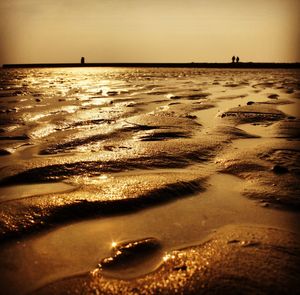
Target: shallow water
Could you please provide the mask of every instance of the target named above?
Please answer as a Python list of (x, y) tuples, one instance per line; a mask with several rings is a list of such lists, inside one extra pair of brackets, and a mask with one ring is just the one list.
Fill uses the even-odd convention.
[(0, 249), (2, 284), (7, 290), (7, 294), (24, 294), (53, 281), (93, 270), (101, 259), (110, 255), (111, 243), (156, 237), (161, 243), (163, 249), (128, 272), (121, 271), (108, 274), (113, 277), (129, 278), (139, 276), (154, 270), (161, 263), (164, 252), (203, 242), (214, 230), (229, 224), (255, 224), (298, 232), (296, 221), (299, 213), (269, 208), (269, 203), (247, 199), (243, 193), (250, 183), (234, 176), (218, 173), (223, 156), (267, 145), (271, 140), (280, 143), (289, 141), (285, 139), (277, 140), (278, 132), (273, 123), (280, 121), (292, 124), (299, 119), (299, 71), (285, 70), (236, 70), (204, 69), (75, 68), (71, 69), (29, 69), (0, 71), (0, 149), (1, 153), (0, 174), (1, 238), (6, 241)]
[(210, 179), (206, 192), (183, 199), (177, 200), (169, 204), (148, 209), (138, 213), (85, 221), (70, 224), (26, 240), (15, 242), (4, 247), (0, 252), (0, 258), (3, 263), (1, 269), (2, 277), (8, 286), (14, 284), (11, 293), (21, 293), (25, 291), (31, 291), (43, 285), (55, 280), (87, 272), (95, 268), (101, 259), (110, 255), (112, 244), (127, 241), (138, 240), (147, 237), (154, 237), (160, 241), (163, 247), (161, 251), (149, 258), (129, 273), (121, 270), (113, 271), (108, 274), (113, 277), (129, 278), (139, 276), (151, 272), (159, 266), (166, 251), (177, 249), (192, 245), (196, 245), (206, 240), (212, 232), (221, 227), (230, 224), (254, 224), (285, 229), (291, 231), (299, 232), (297, 225), (298, 214), (271, 209), (267, 210), (260, 205), (241, 196), (240, 192), (245, 183), (232, 175), (217, 174)]
[(63, 183), (49, 183), (45, 184), (35, 184), (8, 186), (6, 186), (0, 189), (1, 195), (0, 203), (1, 202), (17, 199), (20, 199), (31, 196), (38, 196), (42, 194), (46, 194), (64, 192), (75, 190), (76, 188), (70, 185)]

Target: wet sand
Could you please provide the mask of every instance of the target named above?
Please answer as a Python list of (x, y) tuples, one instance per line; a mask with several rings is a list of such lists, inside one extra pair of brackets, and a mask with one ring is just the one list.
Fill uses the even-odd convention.
[(187, 69), (168, 69), (76, 68), (70, 69), (20, 69), (1, 71), (0, 110), (0, 145), (1, 157), (0, 192), (1, 286), (6, 294), (76, 294), (139, 294), (260, 293), (295, 294), (300, 291), (297, 285), (299, 269), (299, 173), (300, 169), (299, 122), (300, 99), (299, 70)]

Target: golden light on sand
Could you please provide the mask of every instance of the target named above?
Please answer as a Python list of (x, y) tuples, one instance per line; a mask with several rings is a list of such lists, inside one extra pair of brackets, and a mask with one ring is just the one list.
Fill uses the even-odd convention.
[(0, 260), (0, 284), (4, 294), (48, 294), (59, 293), (162, 294), (212, 293), (216, 290), (232, 290), (236, 293), (259, 293), (262, 289), (272, 293), (292, 293), (299, 290), (295, 273), (299, 273), (299, 163), (300, 91), (297, 65), (272, 64), (273, 68), (263, 68), (256, 62), (249, 70), (241, 63), (228, 63), (219, 68), (141, 67), (113, 68), (95, 67), (75, 70), (68, 68), (34, 68), (0, 69), (0, 210)]

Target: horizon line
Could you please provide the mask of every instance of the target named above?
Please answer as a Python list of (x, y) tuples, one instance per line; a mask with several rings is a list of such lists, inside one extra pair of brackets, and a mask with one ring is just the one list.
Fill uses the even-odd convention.
[(241, 67), (250, 68), (300, 68), (300, 62), (186, 62), (184, 63), (180, 62), (176, 63), (172, 62), (102, 62), (82, 63), (29, 63), (7, 64), (3, 64), (1, 68), (35, 68), (74, 67), (173, 67), (206, 68), (216, 68), (220, 67), (229, 68), (243, 68)]

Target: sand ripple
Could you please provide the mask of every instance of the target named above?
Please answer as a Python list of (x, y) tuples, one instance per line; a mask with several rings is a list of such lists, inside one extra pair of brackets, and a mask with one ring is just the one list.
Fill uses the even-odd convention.
[[(273, 216), (273, 206), (288, 214), (288, 210), (300, 211), (299, 165), (299, 113), (300, 105), (299, 72), (290, 70), (196, 69), (145, 69), (73, 68), (67, 69), (29, 69), (0, 71), (0, 194), (0, 240), (6, 242), (8, 248), (19, 239), (26, 243), (28, 234), (86, 219), (104, 217), (111, 221), (113, 215), (135, 213), (138, 219), (144, 209), (159, 205), (166, 207), (165, 203), (194, 194), (200, 202), (209, 181), (219, 173), (235, 175), (225, 177), (221, 187), (231, 186), (236, 197), (248, 202)], [(260, 226), (229, 226), (212, 235), (210, 240), (197, 246), (179, 250), (164, 249), (165, 245), (141, 232), (138, 239), (120, 244), (109, 257), (99, 257), (100, 266), (88, 274), (55, 282), (38, 290), (36, 294), (96, 293), (105, 294), (131, 294), (268, 293), (290, 294), (299, 291), (294, 273), (299, 273), (299, 246), (295, 235), (283, 230), (272, 229), (264, 225)], [(231, 221), (230, 214), (236, 215), (238, 205), (231, 207), (233, 201), (224, 202), (225, 209), (210, 207), (209, 193), (206, 197), (208, 212), (195, 212), (189, 217), (193, 222), (203, 216), (203, 226), (192, 231), (182, 229), (186, 235), (204, 235), (205, 221), (217, 218), (220, 224)], [(30, 290), (29, 282), (19, 277), (17, 290)], [(59, 266), (50, 271), (54, 278), (61, 278)], [(174, 214), (170, 214), (170, 224), (181, 228)], [(49, 282), (49, 278), (39, 278), (35, 283), (37, 287)], [(4, 278), (12, 279), (10, 270), (3, 267)], [(176, 238), (172, 245), (182, 249), (182, 243)], [(148, 263), (148, 269), (154, 273), (139, 271)], [(13, 294), (14, 286), (8, 286), (7, 294)], [(235, 187), (234, 177), (240, 177), (239, 186)], [(210, 191), (222, 194), (222, 189)], [(240, 216), (245, 208), (238, 208)], [(23, 261), (19, 263), (29, 264), (33, 261)], [(60, 261), (55, 261), (52, 265), (60, 265)], [(138, 273), (144, 275), (136, 279)], [(6, 257), (2, 251), (0, 257)]]

